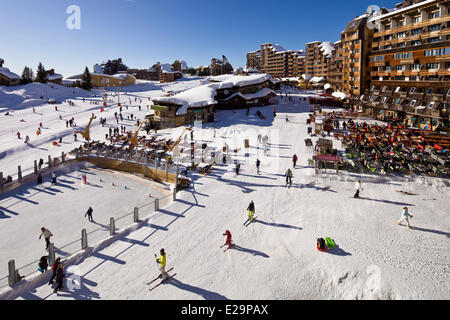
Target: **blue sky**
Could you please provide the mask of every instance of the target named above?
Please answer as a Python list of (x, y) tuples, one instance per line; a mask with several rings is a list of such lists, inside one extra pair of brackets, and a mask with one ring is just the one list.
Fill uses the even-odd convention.
[[(148, 68), (156, 62), (171, 63), (176, 59), (186, 60), (189, 66), (208, 65), (212, 57), (220, 58), (223, 53), (234, 67), (245, 66), (247, 52), (257, 50), (262, 43), (280, 44), (287, 49), (304, 49), (305, 43), (313, 41), (336, 41), (340, 39), (340, 33), (354, 17), (364, 13), (369, 5), (391, 8), (400, 0), (391, 1), (383, 0), (333, 0), (312, 1), (296, 0), (230, 0), (224, 1), (206, 0), (8, 0), (1, 2), (0, 19), (0, 57), (5, 60), (5, 66), (20, 75), (25, 65), (37, 70), (37, 64), (41, 61), (47, 69), (53, 68), (67, 77), (82, 72), (87, 65), (91, 71), (93, 65), (109, 59), (121, 57), (128, 66), (134, 68)], [(81, 10), (81, 30), (70, 30), (65, 26), (69, 15), (65, 12), (69, 5), (78, 5)]]

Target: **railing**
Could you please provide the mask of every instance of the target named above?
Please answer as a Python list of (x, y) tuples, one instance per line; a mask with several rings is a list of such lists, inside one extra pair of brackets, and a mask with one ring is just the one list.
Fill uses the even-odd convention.
[[(123, 215), (112, 217), (110, 221), (114, 221), (109, 225), (105, 225), (85, 233), (86, 238), (83, 239), (83, 233), (80, 229), (80, 237), (62, 246), (57, 246), (53, 253), (49, 252), (49, 256), (57, 254), (57, 256), (61, 258), (62, 261), (81, 252), (89, 247), (83, 248), (83, 243), (90, 244), (98, 244), (103, 241), (108, 239), (118, 231), (124, 231), (134, 223), (139, 222), (139, 215), (145, 214), (146, 215), (159, 211), (159, 208), (168, 207), (176, 198), (175, 189), (172, 194), (167, 195), (161, 198), (157, 199), (134, 208), (134, 210)], [(26, 278), (39, 273), (37, 270), (39, 261), (38, 259), (16, 269), (14, 275), (7, 275), (0, 278), (0, 290), (13, 285), (21, 280), (16, 277)]]

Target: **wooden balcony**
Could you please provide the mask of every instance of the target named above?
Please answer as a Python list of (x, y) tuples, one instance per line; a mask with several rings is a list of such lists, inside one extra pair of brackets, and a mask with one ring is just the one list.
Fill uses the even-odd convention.
[(441, 69), (439, 70), (438, 71), (438, 75), (450, 75), (450, 69)]
[(401, 60), (398, 62), (402, 65), (409, 64), (407, 65), (412, 64), (414, 63), (414, 58), (412, 58), (408, 59)]

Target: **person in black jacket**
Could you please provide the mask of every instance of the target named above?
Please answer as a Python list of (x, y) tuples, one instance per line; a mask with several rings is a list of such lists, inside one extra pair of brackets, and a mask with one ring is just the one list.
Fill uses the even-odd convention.
[(48, 267), (48, 256), (42, 256), (40, 259), (38, 267), (38, 269), (41, 273), (45, 273), (43, 272), (47, 271)]
[(62, 264), (59, 264), (57, 269), (56, 272), (56, 280), (57, 286), (54, 290), (54, 293), (57, 293), (57, 291), (63, 289), (63, 282), (65, 275), (63, 272), (63, 268)]
[(43, 180), (42, 176), (39, 172), (39, 174), (37, 178), (37, 182), (38, 186), (40, 184), (42, 184)]
[(52, 266), (53, 273), (51, 278), (50, 279), (48, 284), (50, 285), (53, 284), (53, 280), (54, 280), (57, 274), (58, 273), (56, 273), (59, 266), (61, 264), (60, 259), (61, 258), (57, 258), (55, 262)]
[(92, 214), (93, 212), (93, 210), (90, 206), (87, 212), (86, 211), (85, 217), (88, 216), (89, 221), (92, 222), (93, 222)]

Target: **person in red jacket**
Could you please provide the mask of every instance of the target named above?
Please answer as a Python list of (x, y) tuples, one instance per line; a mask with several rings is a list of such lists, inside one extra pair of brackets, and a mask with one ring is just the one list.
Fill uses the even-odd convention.
[(222, 235), (226, 235), (227, 239), (226, 237), (226, 243), (222, 246), (220, 247), (222, 248), (228, 244), (228, 249), (231, 248), (232, 244), (232, 236), (229, 230), (226, 230), (224, 234)]

